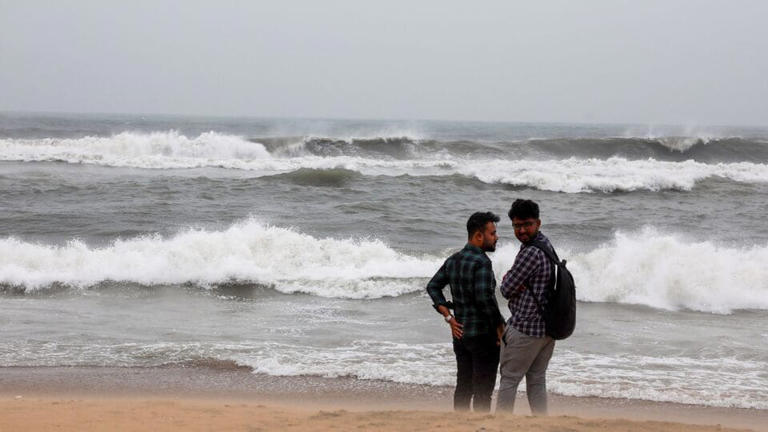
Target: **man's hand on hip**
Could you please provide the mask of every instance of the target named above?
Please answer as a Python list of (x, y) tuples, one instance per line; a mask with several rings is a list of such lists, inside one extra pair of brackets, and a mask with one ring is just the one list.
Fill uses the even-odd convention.
[(457, 321), (455, 317), (451, 317), (453, 318), (448, 322), (451, 328), (451, 330), (453, 337), (457, 339), (461, 339), (463, 335), (463, 325)]

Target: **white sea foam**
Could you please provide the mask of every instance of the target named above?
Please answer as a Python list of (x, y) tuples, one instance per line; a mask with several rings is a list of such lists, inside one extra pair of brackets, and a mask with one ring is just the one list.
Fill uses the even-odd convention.
[(768, 409), (768, 402), (763, 395), (766, 382), (764, 373), (767, 363), (760, 361), (745, 361), (729, 358), (656, 357), (633, 355), (604, 355), (579, 353), (566, 349), (560, 349), (552, 359), (548, 373), (548, 388), (555, 393), (573, 396), (591, 396), (635, 399), (711, 406)]
[[(74, 239), (63, 246), (40, 245), (10, 238), (0, 239), (0, 283), (32, 290), (46, 289), (57, 283), (77, 287), (89, 287), (104, 281), (122, 281), (147, 285), (194, 283), (206, 286), (234, 281), (267, 285), (286, 293), (302, 292), (325, 297), (344, 298), (377, 298), (421, 291), (446, 256), (413, 256), (398, 252), (379, 240), (317, 238), (288, 229), (268, 226), (249, 219), (221, 231), (189, 230), (168, 238), (149, 236), (117, 241), (106, 247), (94, 248)], [(719, 246), (711, 242), (697, 242), (647, 229), (633, 234), (617, 234), (614, 240), (592, 251), (572, 254), (562, 247), (560, 253), (568, 261), (577, 283), (577, 296), (581, 301), (636, 304), (671, 310), (687, 309), (715, 313), (727, 313), (741, 309), (768, 309), (768, 245), (739, 248)], [(492, 255), (498, 281), (513, 263), (518, 247), (509, 243)]]
[(636, 234), (616, 234), (614, 240), (591, 252), (569, 256), (569, 267), (577, 281), (579, 299), (585, 301), (648, 305), (652, 307), (671, 310), (686, 309), (717, 313), (727, 313), (739, 309), (768, 309), (768, 268), (764, 265), (768, 260), (768, 249), (766, 245), (738, 248), (721, 246), (709, 241), (688, 241), (676, 235), (662, 234), (651, 228), (647, 228)]
[(228, 358), (253, 369), (255, 373), (282, 376), (313, 375), (327, 377), (338, 377), (349, 376), (357, 378), (430, 385), (447, 385), (454, 381), (451, 364), (453, 355), (449, 344), (408, 344), (383, 341), (356, 341), (349, 345), (334, 347), (314, 347), (310, 350), (297, 348), (288, 344), (269, 343), (254, 351), (234, 354)]
[(437, 268), (440, 263), (433, 259), (414, 257), (399, 253), (378, 240), (347, 239), (318, 239), (289, 229), (265, 226), (251, 219), (221, 231), (190, 230), (169, 238), (151, 236), (116, 241), (107, 247), (93, 248), (76, 239), (60, 247), (29, 243), (10, 238), (0, 240), (0, 283), (24, 287), (29, 290), (45, 289), (55, 283), (78, 287), (88, 287), (107, 280), (132, 282), (146, 285), (175, 284), (190, 282), (206, 285), (236, 281), (243, 281), (268, 285), (284, 292), (304, 292), (327, 297), (354, 298), (374, 298), (399, 295), (422, 288), (411, 280)]
[[(170, 363), (184, 363), (196, 359), (212, 359), (229, 360), (252, 368), (253, 372), (276, 376), (354, 377), (359, 379), (439, 386), (453, 386), (455, 382), (455, 364), (450, 343), (410, 343), (358, 340), (333, 346), (253, 341), (235, 342), (173, 342), (101, 344), (51, 343), (33, 346), (22, 341), (12, 340), (0, 343), (0, 366), (158, 366)], [(768, 409), (768, 401), (764, 396), (766, 385), (766, 362), (757, 360), (743, 360), (727, 357), (704, 358), (640, 355), (618, 353), (610, 355), (578, 352), (569, 347), (561, 346), (551, 360), (547, 378), (549, 391), (561, 395), (636, 399), (710, 406)]]
[[(768, 409), (768, 401), (763, 397), (766, 380), (764, 373), (767, 364), (761, 361), (745, 361), (729, 358), (654, 357), (650, 356), (586, 354), (560, 348), (551, 361), (547, 379), (549, 390), (558, 394), (573, 396), (592, 396), (636, 399), (710, 406)], [(357, 341), (349, 345), (334, 347), (298, 347), (287, 344), (267, 343), (255, 349), (241, 351), (228, 355), (228, 359), (253, 368), (254, 372), (280, 376), (313, 375), (327, 377), (347, 376), (404, 383), (450, 386), (455, 384), (455, 364), (449, 343), (423, 344), (408, 344), (379, 341), (373, 342)]]
[(50, 161), (152, 169), (176, 169), (209, 167), (244, 170), (257, 177), (292, 172), (303, 168), (320, 170), (341, 168), (369, 175), (397, 176), (406, 174), (416, 176), (440, 176), (461, 175), (475, 178), (486, 183), (505, 184), (566, 193), (627, 191), (691, 190), (700, 181), (715, 177), (746, 183), (768, 183), (768, 164), (745, 162), (707, 164), (693, 161), (671, 162), (653, 160), (631, 160), (615, 157), (604, 159), (511, 160), (495, 159), (484, 160), (466, 159), (443, 152), (407, 159), (375, 158), (346, 155), (326, 156), (309, 155), (290, 146), (271, 155), (262, 144), (250, 142), (240, 137), (211, 132), (192, 138), (172, 132), (142, 134), (125, 132), (111, 137), (89, 137), (77, 139), (0, 139), (0, 160), (33, 162)]
[[(234, 361), (238, 364), (251, 367), (255, 373), (279, 376), (355, 377), (359, 379), (439, 386), (455, 385), (455, 364), (449, 343), (401, 343), (385, 341), (357, 341), (336, 346), (324, 346), (270, 342), (213, 343), (191, 342), (124, 343), (112, 345), (51, 343), (31, 349), (28, 343), (9, 341), (0, 345), (0, 366), (158, 366), (174, 362), (184, 363), (194, 359), (214, 358)], [(548, 388), (553, 393), (578, 397), (591, 396), (635, 399), (711, 406), (768, 409), (768, 401), (763, 397), (766, 384), (765, 370), (768, 365), (762, 361), (748, 361), (731, 358), (699, 358), (668, 356), (659, 357), (623, 354), (609, 355), (576, 352), (569, 348), (559, 347), (548, 368)]]

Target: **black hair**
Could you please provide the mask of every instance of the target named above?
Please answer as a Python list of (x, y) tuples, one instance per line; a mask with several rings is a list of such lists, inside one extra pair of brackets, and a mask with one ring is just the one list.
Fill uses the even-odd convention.
[(500, 219), (498, 216), (491, 212), (476, 212), (470, 216), (467, 222), (467, 226), (468, 238), (471, 238), (476, 232), (484, 230), (488, 222), (498, 223)]
[(535, 219), (539, 219), (539, 207), (537, 203), (531, 200), (516, 199), (513, 203), (508, 213), (510, 220), (515, 218), (522, 219), (527, 219), (531, 218)]

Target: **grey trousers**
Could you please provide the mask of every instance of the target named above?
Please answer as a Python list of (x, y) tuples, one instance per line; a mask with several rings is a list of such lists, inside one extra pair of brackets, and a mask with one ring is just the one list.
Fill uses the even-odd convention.
[(537, 415), (547, 415), (546, 371), (554, 349), (555, 342), (549, 335), (542, 338), (532, 337), (524, 334), (509, 325), (505, 332), (500, 359), (500, 373), (501, 377), (497, 405), (497, 412), (513, 412), (517, 390), (520, 382), (525, 375), (526, 381), (526, 391), (532, 414)]

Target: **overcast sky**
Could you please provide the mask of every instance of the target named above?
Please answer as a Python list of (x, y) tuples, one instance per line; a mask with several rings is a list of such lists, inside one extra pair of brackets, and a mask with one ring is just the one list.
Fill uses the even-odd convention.
[(0, 0), (0, 110), (188, 114), (239, 116), (573, 122), (768, 125), (768, 1), (636, 1), (375, 1), (68, 1)]

